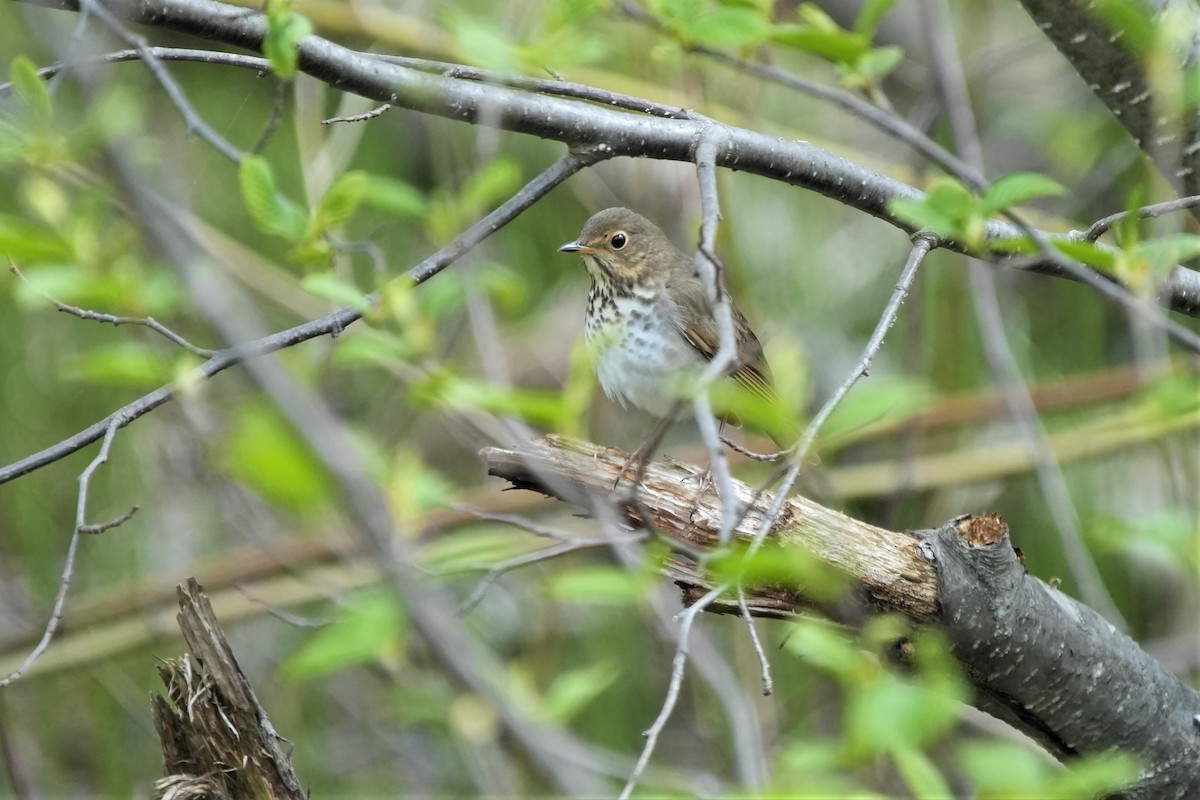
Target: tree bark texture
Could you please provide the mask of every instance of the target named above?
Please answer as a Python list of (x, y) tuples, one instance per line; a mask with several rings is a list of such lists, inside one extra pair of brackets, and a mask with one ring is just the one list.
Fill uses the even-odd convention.
[(160, 738), (164, 760), (164, 777), (156, 782), (156, 798), (252, 798), (256, 800), (303, 800), (307, 798), (292, 768), (291, 760), (241, 669), (221, 629), (205, 592), (193, 577), (177, 588), (180, 610), (177, 619), (191, 653), (161, 664), (158, 671), (167, 689), (167, 697), (153, 696), (154, 723)]
[[(1060, 759), (1119, 750), (1138, 756), (1143, 769), (1139, 783), (1121, 796), (1133, 799), (1200, 797), (1200, 694), (1155, 661), (1097, 613), (1029, 574), (1011, 544), (1007, 527), (997, 515), (959, 517), (934, 530), (905, 533), (885, 531), (795, 495), (787, 500), (770, 537), (781, 546), (804, 549), (852, 578), (860, 595), (881, 611), (897, 611), (920, 623), (936, 623), (947, 631), (955, 655), (976, 691), (975, 705), (1028, 734)], [(669, 459), (649, 464), (635, 501), (624, 481), (615, 493), (612, 486), (628, 455), (619, 450), (549, 436), (518, 448), (487, 448), (481, 452), (491, 474), (507, 479), (514, 487), (535, 490), (589, 509), (606, 497), (632, 525), (652, 524), (657, 531), (692, 548), (712, 547), (717, 540), (722, 504), (713, 489), (696, 498), (696, 468)], [(747, 590), (753, 614), (785, 617), (810, 603), (801, 586)], [(748, 509), (734, 534), (743, 540), (754, 535), (774, 497), (734, 481), (740, 506)], [(709, 587), (714, 584), (692, 565), (677, 564), (667, 568), (668, 576), (687, 586)]]
[[(1147, 67), (1157, 59), (1139, 53), (1142, 40), (1115, 16), (1106, 17), (1094, 0), (1021, 0), (1022, 6), (1100, 100), (1107, 106), (1142, 150), (1153, 159), (1161, 173), (1184, 195), (1200, 194), (1200, 119), (1196, 109), (1172, 95), (1183, 90), (1184, 71), (1197, 66), (1200, 11), (1193, 0), (1136, 0), (1127, 6), (1144, 11), (1141, 19), (1147, 22), (1163, 21), (1164, 32), (1175, 38), (1167, 52), (1157, 54), (1176, 59), (1170, 67), (1149, 75)], [(1124, 4), (1108, 4), (1112, 10)]]

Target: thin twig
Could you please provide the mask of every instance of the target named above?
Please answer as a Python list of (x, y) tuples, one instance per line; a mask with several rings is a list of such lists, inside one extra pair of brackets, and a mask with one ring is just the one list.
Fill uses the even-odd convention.
[(602, 105), (668, 119), (687, 119), (690, 115), (686, 109), (653, 102), (638, 97), (600, 89), (587, 85), (565, 81), (556, 75), (554, 81), (511, 75), (453, 63), (398, 56), (370, 54), (374, 59), (425, 72), (435, 73), (445, 77), (519, 89), (552, 96), (558, 96), (584, 100)]
[(147, 68), (160, 84), (187, 124), (188, 129), (195, 132), (221, 154), (236, 164), (243, 160), (245, 154), (216, 132), (196, 111), (180, 87), (143, 37), (130, 31), (108, 8), (95, 0), (80, 0), (80, 6), (87, 14), (96, 16), (119, 37), (138, 51)]
[(774, 462), (779, 460), (788, 454), (787, 450), (776, 451), (769, 453), (760, 453), (738, 444), (727, 437), (721, 436), (721, 442), (726, 446), (738, 453), (754, 461), (763, 462)]
[(760, 671), (762, 679), (763, 695), (770, 696), (773, 692), (773, 682), (770, 670), (770, 664), (757, 632), (755, 624), (747, 603), (744, 588), (739, 584), (737, 588), (737, 596), (740, 612), (748, 630), (755, 653), (760, 665)]
[(289, 92), (293, 84), (291, 80), (276, 82), (275, 95), (270, 114), (255, 144), (250, 148), (249, 153), (256, 155), (260, 154), (270, 141), (282, 120)]
[[(121, 427), (115, 419), (107, 426), (99, 452), (80, 474), (75, 524), (70, 540), (52, 611), (41, 638), (23, 662), (8, 675), (0, 679), (0, 689), (10, 685), (19, 679), (47, 650), (61, 622), (66, 599), (73, 577), (74, 567), (80, 539), (87, 532), (86, 511), (91, 479), (96, 470), (107, 461), (116, 432)], [(125, 518), (132, 517), (132, 511)]]
[(553, 539), (559, 541), (569, 541), (579, 538), (571, 534), (534, 523), (522, 516), (491, 511), (460, 503), (451, 503), (447, 506), (452, 509), (472, 516), (483, 521), (495, 522), (516, 527), (537, 537)]
[(716, 173), (716, 160), (718, 149), (727, 142), (720, 125), (713, 123), (703, 129), (696, 147), (695, 158), (702, 209), (702, 219), (698, 252), (695, 258), (695, 269), (705, 287), (717, 327), (719, 347), (700, 377), (698, 390), (693, 401), (698, 428), (709, 452), (710, 468), (715, 476), (724, 511), (718, 537), (720, 547), (728, 546), (739, 510), (727, 459), (721, 446), (720, 435), (708, 395), (708, 387), (731, 372), (737, 360), (737, 343), (730, 300), (723, 288), (720, 262), (715, 255), (715, 241), (720, 212)]
[[(572, 540), (565, 540), (553, 545), (517, 555), (497, 562), (486, 568), (486, 573), (479, 581), (460, 609), (460, 614), (464, 616), (474, 610), (492, 585), (507, 572), (544, 561), (555, 559), (567, 554), (584, 550), (611, 546), (615, 543), (612, 537), (578, 537)], [(646, 537), (646, 533), (629, 537), (628, 541), (643, 541)]]
[(749, 559), (759, 550), (779, 516), (787, 496), (799, 475), (804, 461), (820, 429), (845, 396), (860, 378), (868, 374), (869, 368), (894, 322), (924, 259), (938, 243), (937, 238), (923, 231), (913, 235), (913, 245), (895, 288), (862, 354), (850, 373), (809, 424), (788, 459), (786, 472), (769, 509), (747, 550), (745, 558)]
[(103, 533), (109, 530), (120, 526), (131, 519), (140, 509), (140, 505), (134, 505), (126, 512), (116, 518), (105, 523), (83, 525), (79, 530), (80, 534), (91, 535), (95, 535)]
[(658, 715), (651, 727), (644, 734), (646, 741), (633, 770), (619, 796), (619, 800), (628, 800), (639, 781), (656, 747), (659, 736), (672, 714), (679, 695), (684, 675), (688, 652), (688, 645), (691, 629), (698, 615), (716, 599), (732, 587), (728, 584), (722, 584), (709, 592), (682, 613), (679, 640), (672, 663), (672, 670), (665, 699)]
[(1130, 211), (1118, 212), (1100, 219), (1093, 223), (1082, 235), (1082, 241), (1094, 242), (1116, 224), (1129, 217), (1131, 213), (1142, 219), (1155, 218), (1168, 213), (1200, 207), (1200, 195), (1196, 195), (1149, 205)]
[[(161, 61), (179, 61), (212, 64), (249, 69), (262, 73), (268, 72), (270, 68), (269, 62), (264, 57), (208, 50), (150, 46), (144, 49)], [(143, 60), (143, 51), (136, 49), (126, 49), (94, 56), (86, 56), (74, 59), (69, 63), (60, 63), (40, 68), (36, 74), (44, 80), (52, 78), (70, 68), (103, 63), (117, 63)], [(13, 84), (9, 82), (0, 83), (0, 97), (12, 91)]]
[(355, 123), (369, 120), (381, 116), (392, 108), (391, 103), (385, 103), (377, 107), (366, 112), (359, 114), (343, 116), (337, 116), (321, 120), (323, 125), (329, 125), (337, 123)]
[(162, 335), (174, 343), (203, 358), (211, 358), (217, 351), (198, 347), (155, 320), (151, 317), (116, 316), (81, 308), (67, 304), (34, 287), (20, 269), (10, 262), (10, 271), (33, 291), (53, 305), (58, 310), (85, 320), (111, 324), (115, 326), (126, 325), (144, 326)]

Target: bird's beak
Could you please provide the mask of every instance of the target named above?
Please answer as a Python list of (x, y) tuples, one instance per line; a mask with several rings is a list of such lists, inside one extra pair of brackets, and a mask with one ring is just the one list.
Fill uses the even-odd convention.
[(573, 241), (562, 245), (557, 249), (561, 252), (587, 254), (594, 253), (595, 249), (581, 244), (577, 241)]

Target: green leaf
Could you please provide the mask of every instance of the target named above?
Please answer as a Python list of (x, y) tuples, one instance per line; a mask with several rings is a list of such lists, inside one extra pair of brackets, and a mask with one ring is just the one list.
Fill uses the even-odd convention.
[(1139, 399), (1139, 406), (1146, 418), (1155, 421), (1170, 421), (1200, 410), (1200, 379), (1193, 375), (1169, 375), (1151, 384), (1144, 389)]
[(546, 582), (546, 593), (553, 599), (609, 605), (625, 605), (638, 602), (645, 596), (649, 586), (645, 578), (623, 568), (608, 566), (594, 566), (569, 569), (556, 573)]
[(367, 173), (360, 173), (363, 177), (361, 202), (384, 213), (406, 220), (422, 220), (427, 212), (427, 200), (421, 192), (411, 185), (400, 180), (385, 176)]
[(828, 623), (806, 618), (798, 621), (791, 636), (787, 638), (784, 647), (790, 652), (819, 667), (840, 680), (846, 681), (861, 673), (865, 665), (866, 657), (857, 645), (845, 634)]
[(955, 761), (959, 768), (971, 782), (981, 797), (1028, 797), (1040, 795), (1051, 773), (1058, 769), (1047, 762), (1044, 755), (1035, 751), (1032, 746), (996, 740), (966, 742), (957, 749)]
[(844, 440), (853, 440), (857, 434), (879, 425), (885, 425), (907, 418), (932, 406), (936, 397), (933, 387), (927, 382), (918, 378), (895, 377), (872, 377), (870, 381), (870, 391), (853, 392), (846, 396), (833, 413), (822, 430), (818, 440), (818, 446), (823, 455), (829, 447), (842, 444)]
[(741, 47), (761, 42), (766, 38), (770, 30), (770, 22), (764, 15), (755, 9), (745, 8), (722, 8), (703, 15), (688, 23), (680, 33), (688, 42), (716, 47)]
[(938, 177), (931, 181), (926, 202), (929, 207), (950, 218), (960, 222), (965, 220), (977, 207), (976, 199), (971, 192), (959, 183), (951, 179)]
[(1122, 46), (1138, 57), (1148, 56), (1160, 39), (1154, 13), (1149, 6), (1140, 0), (1096, 0), (1089, 5), (1089, 13), (1096, 15), (1106, 24), (1110, 32), (1120, 40)]
[(563, 723), (569, 722), (616, 681), (621, 671), (617, 661), (610, 659), (604, 659), (588, 666), (563, 673), (554, 679), (544, 695), (540, 708), (542, 717), (548, 721)]
[(337, 305), (353, 308), (361, 312), (367, 311), (371, 305), (370, 300), (356, 287), (342, 280), (331, 272), (320, 272), (307, 275), (301, 281), (301, 287), (309, 293), (330, 301)]
[(889, 202), (889, 208), (896, 217), (918, 228), (926, 228), (945, 238), (957, 239), (969, 248), (976, 249), (983, 247), (985, 219), (978, 207), (978, 200), (970, 191), (954, 180), (947, 178), (937, 178), (931, 181), (926, 197), (921, 201), (899, 199)]
[(498, 525), (478, 525), (433, 539), (420, 551), (419, 562), (423, 568), (440, 573), (451, 573), (483, 570), (498, 562), (530, 551), (539, 546), (530, 535), (511, 526)]
[(507, 198), (519, 188), (522, 175), (521, 165), (515, 158), (508, 156), (496, 157), (470, 176), (461, 193), (461, 201), (467, 208), (472, 210), (472, 216), (479, 210), (494, 205)]
[(402, 338), (392, 333), (372, 328), (358, 329), (353, 336), (340, 337), (332, 352), (332, 363), (339, 366), (380, 365), (391, 365), (408, 360), (410, 353)]
[(1115, 268), (1118, 254), (1110, 249), (1094, 243), (1081, 241), (1071, 241), (1059, 239), (1051, 239), (1050, 242), (1053, 247), (1068, 256), (1090, 267), (1107, 272), (1112, 272)]
[(528, 306), (528, 279), (506, 265), (489, 262), (477, 266), (472, 275), (489, 298), (494, 301), (501, 311), (507, 314), (515, 314), (525, 310)]
[(888, 203), (888, 211), (899, 220), (917, 230), (929, 230), (943, 238), (955, 238), (959, 232), (959, 225), (958, 221), (931, 207), (928, 202), (901, 198), (893, 198)]
[(396, 514), (407, 524), (415, 524), (422, 515), (435, 509), (442, 509), (449, 503), (453, 493), (453, 486), (444, 476), (430, 465), (417, 451), (401, 446), (396, 451), (386, 477), (389, 502)]
[(146, 389), (159, 386), (169, 381), (172, 374), (171, 360), (152, 347), (128, 341), (97, 347), (81, 355), (70, 358), (64, 370), (64, 375), (69, 379), (93, 384), (138, 389)]
[(403, 654), (407, 635), (407, 615), (393, 592), (381, 589), (371, 589), (360, 594), (349, 602), (340, 620), (319, 629), (305, 640), (283, 663), (283, 675), (291, 681), (306, 681), (326, 676), (352, 666), (396, 660)]
[(1130, 787), (1138, 780), (1140, 770), (1136, 757), (1128, 753), (1114, 752), (1093, 755), (1072, 761), (1067, 765), (1066, 774), (1056, 776), (1046, 784), (1046, 796), (1068, 800), (1089, 800), (1093, 798), (1110, 796)]
[(894, 6), (895, 0), (868, 0), (863, 5), (854, 23), (854, 31), (869, 40), (873, 38), (883, 18)]
[(946, 734), (957, 723), (961, 708), (957, 697), (940, 694), (912, 680), (900, 677), (891, 671), (881, 670), (872, 675), (871, 679), (847, 694), (845, 714), (848, 750), (858, 759), (869, 759), (881, 753), (895, 752), (902, 748), (927, 744)]
[(807, 52), (836, 63), (853, 64), (869, 47), (869, 42), (860, 35), (838, 29), (829, 31), (815, 29), (808, 26), (792, 24), (775, 25), (769, 37), (772, 41)]
[(802, 548), (785, 546), (777, 542), (767, 542), (748, 560), (745, 547), (734, 548), (728, 553), (712, 559), (707, 566), (711, 574), (720, 581), (739, 580), (748, 587), (773, 587), (803, 589), (804, 595), (817, 602), (831, 602), (843, 596), (850, 587), (848, 575), (833, 568)]
[(234, 413), (228, 432), (221, 446), (220, 465), (224, 472), (241, 481), (271, 502), (293, 512), (311, 512), (328, 504), (331, 490), (323, 467), (290, 427), (268, 407), (248, 403)]
[(494, 21), (484, 16), (455, 13), (450, 23), (453, 33), (456, 53), (464, 62), (505, 73), (519, 73), (519, 60), (516, 55), (513, 43)]
[(36, 65), (26, 56), (17, 56), (10, 65), (10, 78), (15, 94), (30, 111), (35, 124), (47, 123), (51, 116), (51, 97), (45, 81), (38, 74)]
[(854, 63), (854, 71), (861, 79), (869, 84), (874, 84), (879, 82), (899, 66), (903, 59), (904, 53), (903, 49), (897, 46), (887, 46), (869, 50), (861, 55)]
[(1163, 236), (1138, 242), (1133, 248), (1132, 252), (1135, 257), (1146, 262), (1153, 273), (1158, 274), (1182, 262), (1200, 256), (1200, 236), (1180, 233)]
[(1060, 196), (1066, 193), (1065, 187), (1048, 177), (1037, 173), (1021, 172), (1006, 175), (992, 183), (984, 193), (980, 205), (980, 210), (987, 216), (1039, 197), (1052, 196)]
[(901, 776), (913, 796), (919, 798), (949, 798), (954, 796), (948, 783), (932, 760), (918, 748), (913, 746), (901, 745), (893, 750), (891, 755)]
[(280, 236), (293, 243), (298, 243), (305, 237), (307, 226), (306, 214), (302, 208), (279, 192), (269, 163), (260, 156), (249, 156), (243, 160), (239, 168), (239, 182), (244, 203), (255, 225), (265, 232)]
[(73, 260), (73, 250), (69, 243), (57, 232), (49, 228), (34, 224), (21, 217), (0, 215), (0, 253), (20, 264), (54, 261), (60, 262)]
[(290, 11), (278, 12), (269, 11), (267, 15), (268, 27), (263, 43), (263, 53), (270, 65), (273, 72), (282, 78), (291, 78), (297, 73), (299, 56), (298, 47), (301, 40), (312, 33), (312, 25), (307, 18), (298, 13)]
[(322, 198), (314, 217), (314, 221), (308, 232), (310, 236), (319, 234), (342, 225), (356, 212), (362, 201), (367, 181), (366, 173), (358, 171), (352, 171), (344, 174), (337, 179)]
[(445, 371), (428, 374), (424, 379), (414, 382), (411, 391), (413, 401), (424, 406), (465, 411), (477, 411), (520, 418), (542, 427), (557, 429), (562, 422), (562, 402), (558, 392), (496, 385), (485, 382), (462, 378)]

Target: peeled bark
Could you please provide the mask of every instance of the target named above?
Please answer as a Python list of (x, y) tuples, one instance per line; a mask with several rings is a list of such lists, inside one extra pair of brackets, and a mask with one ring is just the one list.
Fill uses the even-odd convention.
[[(1162, 666), (1092, 610), (1027, 573), (1010, 540), (1007, 526), (997, 515), (959, 517), (934, 530), (905, 533), (882, 530), (795, 495), (787, 500), (770, 537), (781, 546), (801, 548), (852, 577), (860, 595), (880, 610), (899, 612), (918, 622), (937, 624), (947, 632), (953, 652), (976, 691), (975, 705), (1031, 736), (1059, 759), (1118, 750), (1136, 755), (1144, 768), (1138, 783), (1120, 796), (1139, 799), (1200, 797), (1200, 694)], [(615, 493), (612, 487), (628, 456), (621, 451), (549, 436), (520, 448), (488, 448), (481, 452), (491, 474), (510, 480), (514, 487), (535, 490), (587, 508), (601, 501), (613, 502), (634, 525), (649, 521), (660, 533), (693, 548), (715, 545), (722, 507), (714, 489), (695, 497), (696, 468), (670, 460), (649, 464), (634, 502), (624, 481)], [(811, 603), (800, 586), (763, 589), (748, 599), (752, 613), (771, 617), (786, 616)], [(753, 536), (774, 497), (735, 481), (738, 502), (749, 509), (734, 533), (743, 539)], [(685, 587), (685, 600), (714, 584), (692, 565), (678, 564), (668, 568), (668, 575)]]
[(159, 735), (164, 757), (164, 777), (156, 782), (156, 798), (251, 798), (267, 800), (305, 800), (306, 796), (293, 770), (290, 758), (253, 691), (222, 632), (206, 594), (195, 579), (191, 578), (177, 589), (181, 609), (177, 619), (191, 653), (163, 662), (158, 671), (168, 691), (168, 697), (153, 696), (154, 724)]

